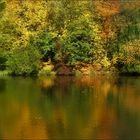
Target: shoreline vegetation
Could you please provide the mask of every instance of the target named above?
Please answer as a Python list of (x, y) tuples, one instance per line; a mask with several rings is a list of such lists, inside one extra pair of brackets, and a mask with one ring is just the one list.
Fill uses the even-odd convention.
[(13, 0), (0, 0), (0, 76), (10, 75), (15, 76), (39, 76), (58, 75), (63, 76), (70, 75), (74, 75), (78, 76), (83, 75), (102, 75), (107, 74), (130, 75), (140, 75), (140, 1), (138, 0), (126, 2), (118, 0), (107, 0), (109, 1), (101, 0), (96, 1), (94, 0), (89, 1), (61, 0), (57, 1), (41, 0), (40, 1), (28, 0), (21, 1)]

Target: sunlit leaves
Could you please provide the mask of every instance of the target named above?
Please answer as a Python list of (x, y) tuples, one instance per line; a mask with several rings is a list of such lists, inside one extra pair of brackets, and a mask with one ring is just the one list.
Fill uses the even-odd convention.
[[(134, 47), (136, 42), (134, 40), (139, 40), (140, 34), (140, 18), (139, 2), (134, 2), (135, 7), (131, 6), (132, 2), (125, 3), (125, 1), (113, 0), (115, 1), (107, 0), (100, 0), (96, 1), (92, 0), (88, 1), (64, 0), (51, 1), (43, 0), (38, 1), (32, 0), (16, 1), (18, 0), (0, 0), (0, 48), (1, 52), (5, 52), (7, 54), (6, 58), (9, 58), (9, 55), (13, 54), (13, 58), (16, 57), (17, 61), (27, 60), (27, 63), (33, 59), (33, 58), (28, 59), (30, 49), (25, 49), (32, 47), (34, 51), (41, 53), (41, 57), (38, 58), (38, 61), (46, 61), (51, 60), (53, 64), (59, 63), (77, 65), (81, 63), (89, 63), (93, 65), (96, 64), (106, 68), (111, 66), (111, 62), (115, 67), (119, 60), (123, 66), (129, 62), (139, 62), (139, 59), (136, 59), (136, 57), (132, 57), (128, 52), (138, 52)], [(21, 55), (24, 59), (18, 60), (19, 55), (20, 57), (20, 49), (24, 49), (28, 52), (28, 56)], [(124, 62), (124, 57), (121, 56), (125, 53), (129, 57), (126, 57), (128, 60)], [(14, 61), (12, 61), (12, 58), (9, 62), (14, 65)], [(132, 56), (136, 56), (134, 54), (132, 53)], [(130, 47), (125, 47), (128, 45)], [(132, 42), (132, 45), (129, 43)], [(123, 48), (124, 52), (122, 53)]]
[[(3, 19), (6, 24), (8, 23), (13, 24), (14, 27), (13, 28), (9, 27), (5, 27), (5, 23), (3, 26), (8, 29), (12, 31), (14, 28), (16, 31), (16, 33), (12, 36), (16, 36), (14, 37), (17, 38), (16, 42), (13, 42), (15, 47), (17, 46), (18, 47), (23, 46), (27, 46), (29, 42), (31, 36), (35, 36), (42, 30), (44, 30), (47, 24), (47, 6), (45, 1), (43, 0), (41, 2), (35, 1), (28, 1), (18, 2), (13, 0), (9, 2), (8, 1), (6, 7), (6, 11), (4, 15), (4, 19)], [(9, 33), (8, 31), (7, 35)], [(3, 32), (5, 32), (4, 30)]]

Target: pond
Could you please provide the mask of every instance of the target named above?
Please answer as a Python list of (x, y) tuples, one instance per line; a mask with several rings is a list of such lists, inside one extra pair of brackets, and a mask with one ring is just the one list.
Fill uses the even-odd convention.
[(121, 140), (128, 139), (140, 139), (140, 77), (130, 77), (98, 76), (92, 77), (85, 76), (81, 77), (52, 77), (36, 79), (26, 78), (9, 78), (11, 77), (0, 78), (0, 139), (113, 139), (111, 140), (117, 139)]

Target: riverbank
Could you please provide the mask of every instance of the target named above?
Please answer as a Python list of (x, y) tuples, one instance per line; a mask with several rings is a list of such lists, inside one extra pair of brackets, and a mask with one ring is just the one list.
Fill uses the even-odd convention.
[(2, 71), (0, 71), (0, 76), (15, 76), (32, 77), (37, 77), (54, 76), (88, 76), (105, 75), (113, 75), (130, 76), (140, 76), (140, 73), (136, 71), (128, 72), (127, 70), (126, 72), (124, 71), (122, 72), (118, 70), (118, 69), (113, 66), (104, 67), (104, 66), (99, 63), (95, 64), (85, 64), (73, 65), (69, 65), (62, 63), (53, 64), (49, 61), (47, 62), (42, 62), (41, 67), (40, 65), (40, 70), (38, 72), (30, 74), (31, 75), (23, 74), (15, 74), (11, 72), (6, 70)]
[(97, 75), (102, 74), (100, 75), (109, 74), (114, 74), (114, 73), (118, 74), (118, 73), (117, 69), (113, 68), (114, 67), (106, 68), (102, 66), (102, 65), (98, 63), (99, 64), (87, 64), (71, 65), (67, 65), (63, 63), (59, 63), (55, 65), (53, 65), (53, 64), (49, 62), (46, 62), (42, 64), (42, 67), (38, 74), (38, 76), (52, 75), (65, 76), (72, 76), (89, 75)]
[(119, 75), (124, 76), (122, 75), (127, 76), (140, 76), (140, 73), (136, 71), (128, 72), (127, 70), (126, 72), (124, 71), (122, 72), (118, 70), (118, 69), (113, 66), (109, 65), (111, 66), (105, 67), (99, 63), (95, 64), (88, 64), (72, 65), (67, 65), (63, 63), (60, 63), (56, 65), (54, 65), (49, 62), (45, 62), (44, 64), (43, 62), (42, 69), (39, 71), (38, 76), (52, 75), (63, 76), (79, 76), (86, 75), (90, 76), (99, 75)]

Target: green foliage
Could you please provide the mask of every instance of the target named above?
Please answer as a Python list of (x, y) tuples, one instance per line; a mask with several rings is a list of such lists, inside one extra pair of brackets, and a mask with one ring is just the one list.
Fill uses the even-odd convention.
[(41, 52), (42, 58), (42, 59), (46, 61), (50, 59), (53, 60), (54, 60), (55, 50), (55, 43), (51, 35), (46, 31), (47, 32), (44, 32), (39, 35), (38, 36), (38, 37), (33, 40), (34, 41), (30, 43), (37, 47), (40, 52)]
[(95, 48), (94, 47), (92, 43), (93, 43), (91, 36), (89, 33), (89, 31), (83, 30), (76, 30), (74, 31), (69, 33), (67, 37), (63, 39), (65, 40), (64, 41), (62, 47), (63, 59), (67, 62), (65, 63), (76, 64), (78, 62), (83, 62), (88, 63), (86, 62), (91, 63), (93, 61), (94, 57)]
[[(71, 67), (79, 65), (89, 64), (94, 66), (99, 65), (103, 70), (107, 70), (111, 67), (115, 67), (122, 72), (140, 72), (140, 55), (139, 51), (140, 25), (140, 11), (139, 4), (135, 3), (135, 7), (128, 6), (124, 3), (116, 2), (115, 6), (109, 1), (83, 1), (68, 0), (50, 1), (42, 0), (38, 1), (28, 0), (21, 1), (11, 0), (0, 0), (0, 70), (4, 71), (6, 70), (16, 75), (28, 75), (36, 73), (42, 68), (43, 73), (50, 73), (54, 70), (43, 69), (42, 66), (43, 62), (50, 62), (50, 65), (54, 64), (56, 66), (60, 64), (64, 67)], [(109, 5), (111, 9), (108, 9)]]
[(109, 25), (110, 27), (110, 29), (109, 34), (113, 34), (109, 36), (108, 34), (106, 41), (105, 39), (105, 48), (109, 58), (112, 59), (113, 55), (119, 54), (120, 51), (124, 44), (128, 43), (127, 42), (135, 40), (140, 38), (140, 12), (139, 7), (135, 8), (122, 8), (120, 12), (120, 13), (117, 14), (111, 17), (110, 21), (111, 21)]
[(137, 9), (126, 9), (122, 11), (121, 16), (123, 17), (120, 17), (124, 20), (122, 20), (123, 24), (122, 22), (123, 25), (121, 29), (118, 37), (118, 40), (121, 44), (122, 42), (122, 44), (135, 39), (140, 37), (140, 17), (139, 19), (140, 13), (139, 8), (135, 8)]
[(119, 53), (118, 58), (116, 62), (117, 65), (120, 70), (120, 72), (135, 73), (140, 73), (140, 40), (133, 40), (135, 41), (130, 41), (124, 45), (123, 45), (121, 50), (120, 51), (120, 55)]
[(0, 0), (0, 14), (5, 8), (5, 1), (4, 0)]
[(0, 50), (0, 71), (3, 70), (5, 70), (6, 66), (6, 62), (7, 60), (6, 56), (2, 50)]
[(30, 46), (31, 47), (24, 48), (20, 48), (15, 50), (9, 55), (8, 60), (6, 64), (7, 64), (7, 70), (12, 72), (12, 74), (17, 75), (26, 75), (35, 74), (37, 73), (39, 69), (39, 65), (41, 56), (38, 50)]
[(58, 6), (52, 2), (55, 6), (53, 10), (55, 10), (50, 14), (54, 15), (49, 20), (52, 28), (49, 28), (50, 31), (52, 35), (56, 38), (57, 44), (56, 49), (57, 47), (55, 58), (57, 60), (62, 61), (66, 64), (70, 64), (75, 65), (81, 63), (90, 63), (90, 64), (96, 59), (98, 59), (96, 53), (100, 47), (102, 42), (101, 39), (100, 35), (101, 31), (101, 26), (96, 22), (98, 21), (94, 21), (92, 12), (89, 8), (89, 2), (87, 1), (78, 2), (74, 1), (67, 0), (63, 0), (58, 2)]

